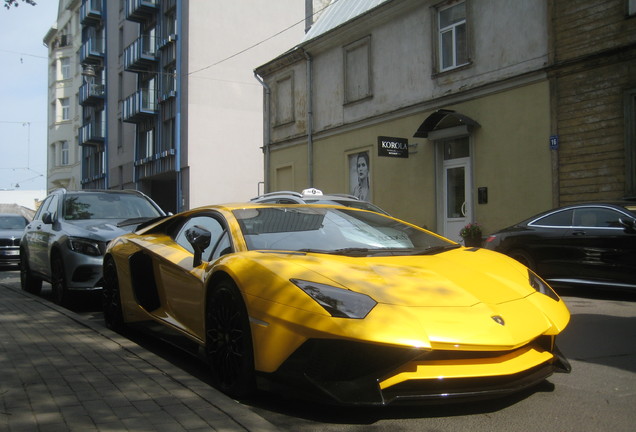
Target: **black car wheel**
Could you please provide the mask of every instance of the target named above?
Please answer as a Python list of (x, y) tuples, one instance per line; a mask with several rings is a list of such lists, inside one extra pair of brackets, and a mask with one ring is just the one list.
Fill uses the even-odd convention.
[(61, 306), (66, 306), (69, 302), (69, 294), (66, 285), (66, 279), (64, 267), (62, 259), (56, 252), (51, 259), (51, 281), (53, 300), (55, 303)]
[(525, 251), (520, 249), (509, 251), (508, 255), (512, 258), (518, 261), (530, 269), (535, 270), (535, 262), (531, 255)]
[(112, 260), (108, 260), (104, 265), (103, 275), (104, 279), (104, 284), (102, 292), (102, 300), (104, 320), (106, 327), (118, 332), (124, 329), (124, 323), (119, 286), (117, 274), (117, 270), (115, 264)]
[(24, 291), (35, 294), (39, 294), (41, 292), (42, 284), (42, 280), (34, 276), (31, 272), (26, 254), (21, 253), (20, 269), (20, 273), (21, 287)]
[(224, 280), (212, 288), (209, 295), (206, 310), (206, 356), (211, 369), (213, 384), (222, 391), (231, 396), (239, 398), (248, 396), (255, 389), (253, 350), (250, 327), (246, 307), (239, 291), (235, 284), (229, 280)]

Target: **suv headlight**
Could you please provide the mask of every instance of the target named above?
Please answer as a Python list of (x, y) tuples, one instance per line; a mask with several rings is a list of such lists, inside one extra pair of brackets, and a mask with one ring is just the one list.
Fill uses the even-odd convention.
[(291, 279), (290, 281), (300, 288), (329, 313), (333, 317), (356, 319), (363, 319), (374, 308), (377, 302), (367, 295), (332, 286), (303, 280)]
[(91, 240), (82, 238), (72, 237), (68, 237), (68, 243), (69, 249), (75, 252), (86, 255), (93, 256), (101, 256), (100, 246), (98, 242)]
[(528, 269), (529, 281), (530, 285), (537, 291), (555, 300), (556, 301), (560, 301), (560, 297), (554, 292), (552, 288), (537, 275), (532, 271)]

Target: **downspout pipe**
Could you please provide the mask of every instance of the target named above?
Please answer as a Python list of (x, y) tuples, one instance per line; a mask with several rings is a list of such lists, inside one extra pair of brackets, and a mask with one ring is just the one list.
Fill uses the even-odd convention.
[(183, 68), (182, 65), (182, 23), (183, 17), (182, 4), (182, 0), (177, 0), (176, 9), (177, 33), (176, 63), (176, 102), (175, 125), (175, 162), (176, 184), (176, 211), (180, 212), (184, 210), (183, 182), (181, 166), (181, 104), (182, 100), (181, 91), (182, 80), (181, 80)]
[(263, 147), (262, 149), (264, 154), (264, 193), (270, 192), (270, 183), (269, 179), (270, 165), (270, 151), (271, 129), (271, 110), (270, 106), (271, 96), (271, 89), (259, 75), (254, 71), (254, 76), (264, 89), (264, 114)]
[(310, 188), (314, 187), (314, 168), (313, 145), (313, 75), (312, 71), (313, 67), (313, 63), (312, 58), (308, 52), (301, 48), (306, 59), (307, 81), (307, 137), (308, 169), (308, 187)]

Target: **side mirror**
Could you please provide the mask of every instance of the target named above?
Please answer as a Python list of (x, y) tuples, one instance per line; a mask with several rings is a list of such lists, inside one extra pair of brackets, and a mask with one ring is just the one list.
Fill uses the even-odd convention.
[(185, 234), (186, 238), (193, 248), (194, 254), (193, 267), (198, 267), (202, 262), (202, 252), (210, 245), (211, 239), (211, 232), (199, 226), (194, 226), (186, 230)]
[(50, 212), (44, 212), (42, 216), (42, 222), (45, 224), (51, 224), (53, 223), (52, 216)]
[(624, 227), (626, 233), (636, 233), (636, 219), (630, 218), (619, 218), (619, 221), (620, 225)]

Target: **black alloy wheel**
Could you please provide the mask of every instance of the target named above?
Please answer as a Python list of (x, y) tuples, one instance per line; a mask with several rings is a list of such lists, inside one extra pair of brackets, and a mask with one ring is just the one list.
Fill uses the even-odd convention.
[(20, 270), (20, 274), (21, 288), (25, 291), (34, 294), (40, 294), (42, 287), (42, 280), (34, 276), (31, 271), (29, 266), (28, 259), (27, 255), (21, 251)]
[(63, 261), (59, 253), (54, 253), (51, 260), (51, 281), (53, 300), (55, 303), (61, 306), (67, 306), (69, 302), (69, 294), (66, 285), (66, 279)]
[(230, 396), (237, 398), (243, 398), (250, 395), (255, 390), (254, 361), (252, 339), (247, 311), (241, 295), (235, 284), (231, 281), (226, 279), (217, 284), (209, 295), (206, 307), (206, 355), (211, 371), (211, 376), (214, 386)]
[(104, 282), (102, 293), (102, 303), (104, 320), (106, 327), (114, 331), (121, 332), (125, 326), (123, 316), (119, 286), (116, 266), (113, 260), (110, 259), (105, 263), (103, 272)]

